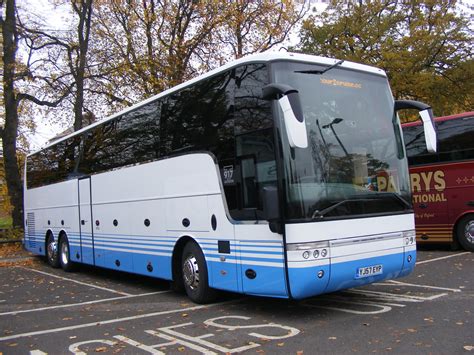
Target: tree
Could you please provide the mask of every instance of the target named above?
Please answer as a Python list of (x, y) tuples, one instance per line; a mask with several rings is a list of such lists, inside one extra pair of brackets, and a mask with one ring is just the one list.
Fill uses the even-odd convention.
[(202, 2), (181, 0), (173, 1), (163, 1), (145, 0), (138, 3), (125, 0), (99, 3), (95, 16), (94, 36), (97, 40), (94, 44), (95, 53), (102, 63), (108, 63), (107, 74), (95, 82), (96, 93), (106, 93), (111, 101), (129, 105), (134, 102), (157, 93), (188, 79), (195, 73), (194, 62), (199, 63), (200, 49), (207, 46), (211, 33), (222, 19), (218, 2)]
[[(82, 128), (83, 122), (84, 90), (84, 81), (86, 66), (86, 62), (89, 43), (91, 24), (92, 12), (92, 0), (72, 1), (72, 7), (79, 20), (77, 29), (78, 45), (76, 46), (70, 46), (68, 50), (68, 61), (71, 72), (75, 80), (75, 84), (76, 92), (74, 104), (74, 130), (78, 130)], [(76, 62), (73, 61), (71, 52), (74, 50), (76, 53)]]
[(16, 0), (0, 0), (1, 11), (0, 22), (2, 34), (1, 39), (3, 47), (3, 54), (2, 58), (3, 74), (2, 83), (4, 111), (3, 114), (3, 125), (0, 129), (0, 137), (2, 141), (3, 155), (3, 163), (6, 185), (8, 190), (9, 202), (12, 207), (12, 221), (14, 227), (23, 227), (23, 193), (19, 162), (18, 160), (19, 154), (18, 148), (19, 126), (20, 121), (19, 114), (25, 107), (25, 100), (39, 105), (53, 107), (57, 106), (67, 95), (67, 91), (60, 96), (56, 101), (51, 101), (39, 98), (34, 94), (19, 90), (19, 82), (31, 80), (32, 74), (30, 66), (31, 55), (28, 55), (26, 64), (20, 65), (17, 61), (17, 56), (18, 44), (20, 39), (19, 28), (17, 21), (16, 4)]
[[(303, 17), (306, 9), (304, 0), (299, 7), (295, 6), (295, 2), (287, 0), (277, 2), (272, 0), (250, 1), (240, 0), (228, 2), (228, 4), (225, 8), (225, 20), (217, 30), (215, 37), (218, 39), (219, 45), (228, 58), (229, 54), (235, 58), (240, 58), (246, 55), (265, 51), (283, 43), (287, 39), (290, 32)], [(215, 51), (216, 56), (220, 51)], [(221, 56), (221, 62), (225, 59)]]
[[(72, 98), (71, 104), (74, 115), (73, 127), (75, 131), (81, 129), (84, 121), (83, 113), (86, 109), (84, 103), (84, 91), (85, 83), (90, 75), (90, 70), (88, 56), (93, 8), (93, 0), (75, 0), (70, 2), (72, 13), (73, 25), (68, 29), (46, 31), (41, 28), (47, 27), (43, 22), (32, 21), (26, 16), (26, 22), (20, 22), (19, 28), (24, 40), (24, 47), (28, 49), (30, 54), (34, 54), (38, 58), (34, 64), (28, 62), (27, 67), (30, 72), (30, 81), (38, 81), (37, 91), (50, 96), (59, 91)], [(38, 105), (42, 103), (35, 101)]]
[(380, 1), (368, 1), (361, 5), (333, 2), (326, 11), (305, 21), (301, 30), (298, 48), (303, 52), (339, 58), (376, 66), (385, 70), (389, 78), (395, 98), (413, 99), (424, 101), (432, 105), (437, 116), (469, 110), (474, 106), (473, 81), (474, 77), (472, 32), (469, 28), (467, 21), (456, 13), (456, 1), (412, 0), (408, 1), (382, 0)]
[(165, 1), (145, 0), (131, 6), (130, 0), (102, 2), (97, 6), (94, 21), (95, 54), (104, 63), (108, 63), (107, 75), (95, 81), (95, 93), (104, 93), (110, 98), (110, 103), (129, 104), (158, 93), (226, 62), (231, 58), (238, 58), (244, 55), (263, 51), (283, 42), (288, 36), (289, 32), (302, 17), (304, 6), (299, 11), (292, 1), (277, 2), (269, 0), (253, 2), (240, 0), (231, 2), (223, 0), (205, 1), (169, 0)]
[[(3, 57), (3, 95), (5, 114), (4, 125), (0, 130), (0, 135), (2, 139), (3, 154), (4, 160), (5, 178), (11, 203), (13, 207), (12, 213), (13, 225), (18, 227), (23, 225), (22, 204), (23, 197), (21, 181), (16, 152), (16, 143), (18, 127), (18, 98), (15, 92), (14, 84), (16, 71), (16, 54), (18, 46), (18, 36), (16, 28), (15, 0), (5, 0), (0, 3), (2, 6), (2, 13), (0, 20), (2, 31)], [(5, 6), (5, 15), (3, 15), (3, 6)]]

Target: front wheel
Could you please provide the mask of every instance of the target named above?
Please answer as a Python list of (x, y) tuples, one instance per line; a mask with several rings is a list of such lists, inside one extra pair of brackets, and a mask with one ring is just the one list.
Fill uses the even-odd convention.
[(457, 239), (461, 245), (464, 249), (470, 251), (474, 251), (474, 215), (471, 214), (466, 216), (461, 219), (458, 225), (456, 232)]
[(204, 256), (199, 246), (194, 242), (188, 242), (185, 246), (183, 251), (181, 264), (183, 281), (185, 290), (189, 298), (194, 302), (199, 304), (203, 304), (211, 302), (216, 298), (216, 291), (209, 287), (207, 267)]
[(58, 268), (60, 265), (58, 254), (58, 247), (57, 242), (56, 242), (51, 234), (50, 233), (47, 237), (46, 244), (46, 254), (47, 260), (49, 264), (50, 265), (55, 268)]
[(64, 271), (69, 272), (74, 271), (75, 268), (75, 264), (71, 261), (70, 254), (70, 250), (67, 236), (63, 235), (60, 239), (59, 248), (60, 257), (59, 255), (60, 264), (61, 266)]

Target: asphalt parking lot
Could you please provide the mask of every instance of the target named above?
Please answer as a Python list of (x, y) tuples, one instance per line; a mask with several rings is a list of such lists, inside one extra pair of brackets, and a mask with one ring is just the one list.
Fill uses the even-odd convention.
[(27, 266), (13, 265), (0, 268), (0, 354), (88, 354), (105, 353), (136, 354), (219, 354), (235, 353), (262, 354), (335, 354), (368, 353), (459, 354), (474, 353), (474, 253), (454, 251), (441, 247), (425, 249), (418, 252), (418, 262), (414, 273), (405, 278), (321, 296), (301, 301), (293, 301), (225, 294), (216, 303), (209, 305), (195, 305), (184, 296), (170, 291), (168, 282), (83, 266), (78, 273), (66, 273), (59, 269), (52, 269), (42, 261)]

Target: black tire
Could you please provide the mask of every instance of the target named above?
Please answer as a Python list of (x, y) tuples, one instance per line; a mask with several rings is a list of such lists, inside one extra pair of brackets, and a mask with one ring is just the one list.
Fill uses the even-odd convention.
[(200, 304), (204, 304), (212, 302), (217, 297), (217, 291), (209, 287), (207, 267), (204, 256), (199, 246), (194, 242), (188, 242), (184, 248), (181, 260), (182, 277), (185, 291), (189, 298), (194, 302)]
[(458, 241), (464, 249), (470, 251), (474, 251), (474, 215), (470, 214), (465, 216), (460, 220), (456, 230), (456, 236)]
[(66, 235), (62, 235), (60, 239), (59, 246), (59, 259), (60, 265), (63, 270), (67, 272), (71, 272), (75, 270), (75, 268), (76, 264), (71, 261), (70, 254), (70, 249), (68, 239)]
[(60, 266), (58, 250), (58, 246), (53, 237), (50, 233), (47, 237), (46, 240), (46, 257), (48, 262), (51, 267), (57, 268)]

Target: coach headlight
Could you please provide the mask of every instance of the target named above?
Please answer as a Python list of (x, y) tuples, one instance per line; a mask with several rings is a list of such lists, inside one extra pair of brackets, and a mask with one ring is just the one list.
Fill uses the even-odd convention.
[(298, 258), (302, 258), (307, 261), (312, 256), (311, 260), (317, 259), (324, 258), (328, 256), (329, 252), (329, 242), (312, 242), (310, 243), (295, 243), (287, 244), (287, 251), (291, 253), (292, 252), (299, 252), (294, 256), (298, 255), (297, 259)]

